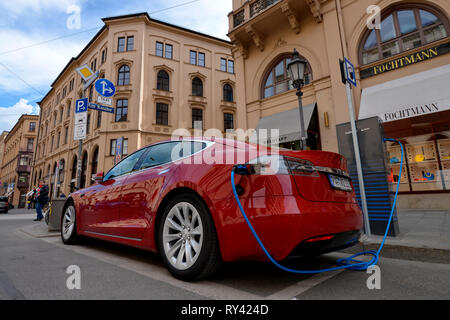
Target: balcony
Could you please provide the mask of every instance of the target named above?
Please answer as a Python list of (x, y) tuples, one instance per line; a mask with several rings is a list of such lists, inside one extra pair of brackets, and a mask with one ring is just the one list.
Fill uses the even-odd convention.
[(31, 166), (27, 165), (18, 165), (16, 169), (16, 172), (19, 173), (31, 173)]
[(250, 0), (245, 2), (228, 15), (229, 21), (229, 31), (228, 35), (234, 45), (238, 48), (245, 60), (251, 46), (256, 46), (260, 51), (264, 51), (266, 45), (265, 40), (271, 35), (278, 32), (285, 32), (286, 27), (291, 29), (295, 34), (299, 34), (301, 30), (301, 26), (300, 22), (307, 21), (308, 15), (312, 17), (316, 23), (322, 23), (322, 18), (323, 6), (332, 0)]
[(235, 28), (251, 18), (252, 18), (269, 7), (282, 0), (256, 0), (250, 1), (245, 3), (242, 9), (240, 9), (232, 15), (233, 19), (233, 28)]

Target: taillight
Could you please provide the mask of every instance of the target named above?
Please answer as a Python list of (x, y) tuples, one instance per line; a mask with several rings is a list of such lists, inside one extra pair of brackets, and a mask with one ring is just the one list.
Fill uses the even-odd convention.
[(318, 172), (312, 162), (305, 160), (297, 158), (292, 158), (279, 155), (264, 155), (252, 160), (248, 164), (252, 164), (253, 172), (254, 174), (265, 175), (280, 175), (284, 174), (289, 175), (296, 175), (319, 176)]

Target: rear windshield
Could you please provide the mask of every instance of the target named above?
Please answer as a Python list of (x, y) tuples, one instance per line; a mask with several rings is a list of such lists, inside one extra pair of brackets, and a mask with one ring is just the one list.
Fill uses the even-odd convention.
[(6, 197), (0, 197), (0, 201), (8, 201), (8, 198)]

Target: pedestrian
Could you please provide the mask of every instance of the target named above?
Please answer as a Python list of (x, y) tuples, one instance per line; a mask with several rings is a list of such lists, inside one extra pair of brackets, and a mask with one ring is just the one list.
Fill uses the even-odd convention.
[(39, 221), (43, 220), (42, 209), (49, 200), (49, 189), (47, 185), (45, 184), (43, 180), (39, 180), (39, 186), (37, 198), (36, 210), (37, 214), (37, 218), (32, 221)]
[(32, 202), (32, 208), (34, 209), (36, 208), (37, 196), (37, 188), (35, 188), (33, 189)]

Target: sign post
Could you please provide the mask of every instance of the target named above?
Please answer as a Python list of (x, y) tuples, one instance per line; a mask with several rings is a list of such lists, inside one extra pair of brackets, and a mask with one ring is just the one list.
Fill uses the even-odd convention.
[(343, 83), (346, 85), (346, 90), (352, 135), (355, 157), (356, 168), (357, 170), (359, 187), (364, 220), (365, 234), (370, 237), (371, 233), (369, 219), (368, 215), (367, 202), (365, 191), (359, 147), (356, 124), (355, 121), (354, 107), (353, 100), (351, 92), (351, 86), (357, 87), (355, 71), (353, 64), (346, 58), (344, 58), (344, 62), (340, 60), (341, 74)]
[(79, 141), (78, 151), (77, 170), (77, 179), (76, 188), (78, 191), (81, 187), (82, 161), (82, 146), (83, 140), (86, 136), (87, 113), (89, 102), (88, 98), (85, 98), (88, 87), (99, 75), (99, 73), (94, 73), (86, 64), (76, 69), (77, 73), (82, 77), (83, 83), (82, 98), (76, 101), (75, 114), (75, 118), (74, 139)]

